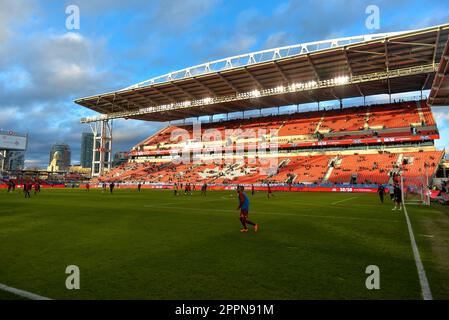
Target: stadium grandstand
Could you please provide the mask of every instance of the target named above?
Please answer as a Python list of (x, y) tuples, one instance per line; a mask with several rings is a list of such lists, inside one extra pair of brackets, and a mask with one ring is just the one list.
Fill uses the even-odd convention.
[[(79, 99), (75, 103), (100, 113), (99, 116), (80, 119), (82, 123), (90, 123), (95, 136), (94, 153), (96, 154), (92, 170), (94, 181), (111, 181), (132, 185), (143, 182), (145, 186), (170, 188), (174, 183), (208, 184), (213, 188), (226, 188), (239, 184), (253, 184), (260, 188), (269, 183), (280, 189), (319, 191), (375, 191), (377, 184), (389, 184), (399, 176), (411, 178), (425, 176), (428, 180), (435, 176), (444, 161), (445, 150), (436, 150), (435, 141), (440, 138), (431, 107), (448, 105), (449, 23), (417, 30), (334, 39), (250, 53), (211, 62), (163, 75), (117, 91)], [(113, 169), (111, 165), (113, 119), (131, 119), (167, 122), (167, 126), (133, 147), (128, 161)], [(263, 108), (295, 106), (289, 114), (262, 115)], [(186, 119), (208, 116), (210, 120), (199, 125), (188, 123)], [(372, 101), (366, 104), (366, 97), (388, 94), (388, 101)], [(362, 105), (344, 106), (349, 98), (364, 98)], [(262, 129), (266, 131), (250, 138), (245, 132)], [(228, 113), (243, 112), (241, 119), (229, 119)], [(179, 161), (186, 153), (191, 160), (199, 155), (202, 161)], [(419, 97), (391, 96), (419, 91)], [(250, 110), (259, 110), (259, 116), (244, 116)], [(262, 144), (266, 147), (267, 153), (258, 153), (256, 148)], [(203, 139), (208, 132), (216, 134), (214, 139)], [(334, 107), (322, 104), (329, 101), (335, 101)], [(275, 156), (277, 162), (268, 161)]]

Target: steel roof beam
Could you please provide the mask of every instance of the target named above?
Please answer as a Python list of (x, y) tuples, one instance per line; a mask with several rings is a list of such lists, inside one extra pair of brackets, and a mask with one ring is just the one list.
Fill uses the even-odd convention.
[[(384, 51), (385, 57), (385, 69), (388, 74), (389, 70), (389, 62), (388, 45), (388, 41), (387, 39), (384, 43), (384, 47), (385, 53)], [(391, 97), (391, 86), (390, 79), (388, 76), (387, 81), (387, 87), (389, 96)]]
[(410, 42), (394, 41), (390, 41), (392, 40), (388, 41), (393, 44), (399, 44), (415, 46), (421, 46), (430, 47), (434, 47), (434, 44), (424, 43), (414, 42)]
[(183, 88), (175, 83), (173, 82), (169, 83), (172, 85), (184, 94), (188, 96), (191, 100), (195, 100), (198, 99)]
[(220, 73), (215, 74), (221, 79), (233, 90), (235, 94), (238, 94), (239, 92), (239, 90), (227, 79)]
[(174, 103), (177, 101), (172, 97), (166, 94), (161, 90), (158, 88), (153, 86), (153, 87), (150, 88), (152, 89), (165, 98)]
[(311, 59), (309, 54), (308, 53), (307, 58), (308, 62), (314, 73), (317, 81), (321, 81), (320, 75), (319, 75), (315, 66), (312, 60)]
[(217, 94), (211, 89), (204, 84), (202, 82), (195, 78), (192, 78), (192, 79), (195, 83), (199, 85), (204, 89), (212, 96), (217, 96)]
[[(346, 64), (348, 68), (349, 73), (352, 78), (353, 75), (353, 71), (349, 58), (347, 54), (347, 49), (345, 46), (342, 50), (346, 61)], [(365, 95), (361, 90), (359, 85), (357, 84), (355, 85), (357, 89), (361, 96), (365, 96)]]
[(151, 98), (144, 94), (137, 91), (134, 91), (134, 95), (135, 94), (138, 96), (142, 97), (146, 100), (147, 100), (154, 105), (155, 105), (159, 104)]
[(288, 77), (276, 61), (273, 61), (273, 64), (275, 67), (279, 72), (286, 83), (292, 82), (291, 81), (289, 77)]
[(428, 74), (424, 82), (422, 88), (421, 86), (421, 91), (424, 90), (427, 85), (428, 82), (431, 77), (431, 74)]
[(441, 30), (441, 26), (438, 30), (437, 34), (434, 48), (433, 61), (434, 65), (436, 62), (436, 57), (438, 49), (438, 46), (440, 38)]
[(249, 71), (247, 67), (244, 68), (245, 71), (250, 77), (257, 85), (259, 88), (260, 89), (264, 89), (264, 87), (258, 79)]

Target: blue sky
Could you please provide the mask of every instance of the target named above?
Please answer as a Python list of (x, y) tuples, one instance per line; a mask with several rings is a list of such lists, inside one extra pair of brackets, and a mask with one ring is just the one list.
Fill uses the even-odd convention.
[[(158, 75), (211, 60), (262, 49), (310, 41), (346, 36), (413, 29), (449, 22), (449, 2), (440, 0), (414, 1), (296, 0), (275, 1), (197, 0), (174, 1), (112, 0), (107, 1), (89, 0), (48, 1), (0, 0), (0, 128), (30, 133), (29, 149), (27, 153), (27, 166), (47, 166), (49, 147), (57, 141), (64, 141), (72, 147), (72, 163), (78, 163), (81, 132), (90, 130), (88, 126), (79, 124), (80, 117), (95, 114), (72, 103), (75, 98), (122, 88)], [(163, 126), (164, 124), (119, 120), (114, 122), (115, 151), (125, 150)], [(437, 145), (441, 148), (449, 144), (449, 109), (445, 107), (434, 111), (442, 136)], [(368, 5), (377, 5), (380, 10), (380, 30), (368, 30), (364, 24), (367, 17), (365, 10)], [(80, 10), (80, 29), (75, 32), (66, 29), (67, 5), (77, 5)]]

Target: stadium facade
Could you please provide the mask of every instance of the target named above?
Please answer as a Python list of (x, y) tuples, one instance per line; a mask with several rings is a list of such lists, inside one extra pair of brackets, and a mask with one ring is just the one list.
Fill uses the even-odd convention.
[[(447, 104), (449, 24), (417, 30), (328, 40), (268, 50), (227, 58), (188, 68), (139, 83), (121, 90), (76, 100), (76, 103), (101, 113), (98, 117), (83, 118), (81, 122), (90, 124), (99, 142), (93, 147), (100, 161), (92, 174), (106, 180), (132, 183), (137, 181), (157, 185), (170, 186), (177, 182), (207, 183), (220, 187), (238, 184), (264, 184), (268, 182), (291, 188), (326, 186), (334, 190), (336, 186), (372, 186), (379, 183), (390, 183), (399, 176), (434, 178), (444, 156), (444, 150), (436, 150), (434, 142), (440, 135), (430, 108)], [(105, 168), (111, 168), (110, 156), (112, 141), (112, 120), (119, 118), (169, 122), (168, 126), (138, 144), (131, 150), (129, 162), (105, 173)], [(244, 112), (269, 108), (295, 105), (291, 113), (249, 118)], [(363, 97), (364, 104), (343, 109), (346, 98)], [(385, 102), (366, 103), (366, 97), (385, 94), (390, 98)], [(189, 125), (184, 120), (208, 115), (208, 123)], [(395, 99), (393, 94), (417, 91), (420, 97)], [(242, 112), (242, 119), (230, 120), (226, 115), (233, 112)], [(323, 101), (336, 101), (333, 106), (322, 107)], [(176, 120), (183, 120), (182, 124), (172, 124)], [(425, 98), (426, 91), (430, 89), (429, 98)]]

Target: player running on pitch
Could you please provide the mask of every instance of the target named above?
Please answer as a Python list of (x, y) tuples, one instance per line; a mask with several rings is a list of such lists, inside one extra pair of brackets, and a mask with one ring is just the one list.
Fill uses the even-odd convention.
[(394, 201), (395, 205), (393, 209), (391, 210), (397, 210), (397, 206), (398, 206), (398, 210), (402, 210), (402, 190), (398, 183), (396, 183), (394, 187)]
[(240, 208), (240, 220), (242, 224), (243, 228), (239, 231), (242, 232), (248, 232), (247, 224), (254, 226), (254, 231), (257, 232), (259, 228), (259, 225), (255, 223), (248, 220), (249, 206), (249, 199), (245, 193), (244, 191), (244, 187), (243, 186), (239, 186), (238, 190), (239, 200), (239, 205), (237, 209), (239, 210)]

